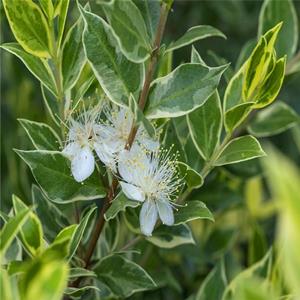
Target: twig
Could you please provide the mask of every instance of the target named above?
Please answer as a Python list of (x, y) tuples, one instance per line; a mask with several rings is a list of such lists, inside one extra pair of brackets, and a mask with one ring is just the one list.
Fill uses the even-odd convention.
[[(160, 18), (157, 30), (153, 47), (153, 50), (151, 54), (149, 65), (147, 70), (145, 79), (142, 91), (138, 102), (139, 108), (143, 111), (145, 107), (147, 100), (150, 88), (150, 86), (158, 59), (159, 51), (162, 38), (165, 27), (168, 14), (167, 4), (162, 4)], [(138, 129), (135, 123), (134, 119), (126, 144), (125, 148), (130, 149), (132, 145)]]
[(90, 260), (95, 249), (98, 239), (103, 228), (104, 227), (105, 221), (104, 215), (107, 210), (110, 206), (115, 194), (115, 191), (117, 187), (118, 183), (117, 179), (114, 178), (111, 186), (106, 197), (103, 205), (97, 222), (92, 235), (89, 245), (87, 249), (86, 255), (84, 259), (85, 264), (85, 268), (89, 268)]

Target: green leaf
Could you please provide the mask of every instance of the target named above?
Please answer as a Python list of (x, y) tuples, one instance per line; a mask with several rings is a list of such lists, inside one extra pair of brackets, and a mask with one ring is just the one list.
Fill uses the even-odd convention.
[(259, 91), (261, 85), (265, 80), (269, 72), (272, 70), (275, 59), (274, 49), (274, 45), (281, 27), (283, 23), (279, 23), (262, 36), (260, 40), (249, 58), (246, 63), (245, 70), (245, 78), (243, 84), (243, 98), (247, 101), (255, 101), (255, 97), (258, 89)]
[(137, 292), (152, 289), (156, 286), (152, 279), (145, 270), (138, 265), (122, 256), (118, 255), (111, 255), (103, 258), (96, 266), (94, 270), (100, 280), (107, 284), (114, 294), (120, 297), (125, 298), (130, 296)]
[[(41, 223), (37, 216), (31, 211), (28, 218), (22, 226), (20, 230), (20, 238), (23, 244), (28, 251), (33, 255), (38, 255), (39, 251), (43, 246), (43, 232)], [(24, 210), (28, 208), (17, 196), (13, 195), (12, 198), (13, 206), (15, 214), (16, 215), (20, 213)]]
[(13, 275), (20, 274), (25, 272), (28, 265), (28, 261), (24, 261), (19, 260), (10, 262), (7, 268), (8, 273), (10, 276)]
[(53, 242), (42, 254), (42, 258), (48, 261), (51, 260), (59, 260), (67, 258), (70, 254), (71, 248), (71, 244), (78, 226), (77, 224), (73, 224), (68, 226), (61, 230), (55, 238)]
[(183, 177), (186, 182), (189, 189), (193, 189), (201, 187), (203, 183), (203, 179), (201, 175), (195, 170), (186, 164), (182, 162), (178, 162), (178, 164), (177, 164), (182, 177)]
[(222, 298), (223, 293), (227, 285), (227, 281), (225, 271), (224, 261), (220, 260), (218, 264), (216, 266), (206, 277), (203, 281), (200, 288), (197, 293), (195, 300), (208, 300), (212, 299), (217, 300), (221, 300)]
[(174, 119), (170, 119), (165, 127), (165, 135), (164, 133), (163, 143), (162, 143), (165, 148), (170, 148), (175, 155), (178, 155), (178, 159), (182, 161), (186, 161), (187, 159), (186, 154), (184, 150), (183, 145), (177, 133)]
[(182, 225), (174, 226), (169, 226), (161, 225), (156, 229), (154, 231), (152, 236), (151, 237), (147, 237), (146, 239), (153, 244), (161, 248), (166, 248), (168, 249), (176, 247), (180, 245), (187, 244), (194, 244), (195, 242), (192, 235), (190, 228), (185, 224), (180, 224)]
[(169, 45), (166, 50), (167, 52), (170, 51), (180, 48), (193, 43), (199, 40), (209, 37), (213, 37), (213, 36), (217, 37), (221, 37), (226, 39), (226, 37), (222, 32), (215, 28), (211, 26), (207, 25), (200, 25), (192, 27), (184, 34), (184, 35), (174, 42)]
[(25, 272), (25, 276), (22, 278), (21, 287), (23, 291), (23, 295), (22, 299), (27, 300), (33, 299), (54, 300), (62, 300), (63, 292), (67, 284), (68, 272), (68, 266), (65, 262), (61, 261), (51, 261), (46, 263), (40, 263), (36, 262)]
[(253, 102), (246, 102), (237, 105), (233, 107), (226, 111), (224, 119), (225, 127), (227, 132), (231, 132), (243, 122), (247, 117), (251, 111), (252, 108), (255, 103)]
[(247, 65), (243, 65), (236, 74), (232, 77), (227, 86), (225, 91), (224, 100), (224, 110), (225, 112), (243, 102), (243, 83), (244, 79), (245, 67)]
[(52, 119), (59, 128), (60, 128), (61, 125), (58, 117), (59, 115), (59, 104), (55, 96), (46, 89), (45, 88), (43, 84), (41, 84), (41, 90), (44, 103)]
[(294, 55), (297, 48), (298, 40), (299, 37), (297, 16), (293, 1), (289, 0), (282, 1), (270, 0), (265, 0), (260, 11), (259, 22), (258, 36), (262, 35), (266, 31), (280, 22), (284, 22), (283, 23), (281, 31), (278, 36), (278, 40), (276, 46), (276, 51), (279, 56), (287, 55), (289, 59)]
[(48, 198), (57, 203), (67, 203), (82, 200), (92, 200), (98, 198), (103, 198), (105, 195), (105, 189), (100, 184), (96, 171), (83, 183), (79, 183), (74, 180), (71, 173), (69, 160), (59, 152), (53, 151), (35, 150), (31, 151), (15, 150), (19, 156), (23, 159), (30, 168), (36, 180)]
[(300, 174), (298, 166), (295, 165), (294, 162), (288, 159), (273, 149), (269, 149), (270, 156), (264, 161), (268, 181), (272, 196), (277, 200), (278, 214), (277, 241), (280, 246), (280, 263), (281, 271), (284, 275), (285, 283), (287, 286), (294, 299), (300, 298), (300, 288), (299, 284), (300, 276), (300, 258), (298, 248), (299, 250), (300, 240), (299, 235), (300, 221), (299, 217), (300, 211), (299, 195), (300, 191)]
[(145, 113), (148, 118), (165, 118), (181, 116), (186, 114), (194, 110), (204, 104), (216, 89), (219, 83), (222, 74), (228, 66), (224, 66), (213, 68), (209, 68), (199, 64), (186, 63), (181, 65), (168, 75), (153, 81)]
[(126, 208), (129, 207), (135, 208), (136, 207), (140, 205), (141, 204), (137, 201), (129, 200), (121, 191), (115, 198), (112, 202), (111, 206), (109, 208), (106, 212), (104, 216), (106, 221), (108, 221), (116, 217), (121, 211), (125, 212)]
[(211, 221), (214, 221), (214, 217), (210, 211), (203, 202), (196, 200), (191, 201), (187, 202), (185, 206), (178, 208), (174, 215), (175, 219), (174, 225), (177, 225), (187, 223), (187, 222), (199, 219), (207, 219)]
[(28, 52), (34, 55), (39, 57), (50, 58), (52, 51), (51, 36), (47, 21), (38, 5), (31, 0), (15, 1), (7, 0), (3, 0), (3, 4), (5, 11), (7, 17), (12, 31), (16, 39), (23, 48)]
[(250, 57), (250, 56), (256, 45), (256, 39), (250, 39), (245, 43), (240, 51), (238, 58), (236, 62), (235, 69), (236, 71), (240, 69), (240, 67), (244, 64), (248, 57)]
[[(286, 67), (286, 74), (284, 75), (289, 75), (295, 73), (300, 72), (300, 60), (296, 61), (290, 60), (292, 61), (289, 61)], [(295, 55), (294, 60), (297, 60), (297, 58)]]
[(82, 42), (82, 36), (84, 25), (82, 18), (80, 18), (70, 29), (65, 39), (63, 44), (62, 57), (62, 67), (63, 89), (66, 90), (72, 88), (78, 79), (86, 61), (86, 59)]
[(75, 268), (71, 268), (70, 270), (69, 279), (75, 279), (79, 277), (96, 277), (97, 275), (93, 271), (82, 268), (77, 267)]
[(60, 231), (55, 238), (52, 244), (59, 243), (67, 239), (67, 240), (71, 241), (77, 228), (78, 228), (78, 224), (74, 224), (67, 226)]
[(148, 34), (152, 41), (153, 40), (154, 40), (159, 21), (160, 15), (160, 2), (155, 0), (156, 1), (140, 0), (133, 0), (133, 1), (139, 10), (145, 22), (147, 28)]
[(19, 231), (20, 231), (23, 224), (25, 223), (29, 216), (30, 210), (27, 208), (22, 211), (13, 217), (9, 219), (5, 225), (3, 227), (0, 233), (0, 241), (1, 239), (0, 248), (0, 258), (2, 259), (7, 249), (10, 245), (16, 236)]
[(96, 82), (96, 78), (89, 64), (85, 64), (85, 65), (74, 87), (72, 88), (71, 93), (73, 107), (77, 107), (76, 106), (89, 90), (90, 87)]
[(222, 127), (222, 112), (220, 100), (217, 90), (204, 104), (189, 114), (187, 116), (187, 120), (190, 134), (197, 150), (204, 159), (209, 159), (212, 155), (216, 147), (219, 143), (220, 136)]
[(162, 77), (167, 75), (172, 71), (173, 57), (173, 52), (171, 51), (167, 53), (163, 52), (163, 49), (162, 51), (163, 55), (159, 57), (157, 70), (157, 76), (155, 77)]
[(286, 56), (277, 61), (271, 73), (269, 74), (261, 88), (260, 92), (258, 92), (257, 99), (256, 103), (254, 107), (257, 108), (261, 108), (266, 106), (273, 102), (277, 96), (281, 88), (285, 75)]
[(64, 292), (65, 294), (70, 296), (73, 299), (80, 299), (84, 293), (90, 290), (94, 290), (98, 292), (99, 294), (100, 290), (98, 287), (89, 285), (87, 286), (83, 286), (78, 288), (72, 287), (67, 287)]
[[(14, 261), (19, 261), (22, 259), (23, 251), (21, 243), (18, 239), (14, 239), (13, 241), (7, 250), (4, 256), (1, 260), (1, 262), (3, 265), (7, 265)], [(7, 222), (9, 218), (8, 217), (3, 221)]]
[(25, 65), (34, 76), (43, 84), (55, 95), (56, 95), (56, 88), (55, 81), (53, 77), (52, 72), (47, 62), (42, 59), (24, 51), (20, 45), (16, 43), (6, 43), (1, 45), (1, 49), (2, 48), (13, 54), (19, 58)]
[(156, 133), (155, 130), (154, 126), (151, 123), (144, 115), (143, 111), (139, 108), (139, 106), (137, 102), (134, 98), (132, 94), (131, 93), (129, 100), (129, 107), (131, 111), (132, 111), (135, 117), (136, 124), (137, 126), (142, 125), (147, 132), (149, 136), (154, 138)]
[(265, 137), (275, 135), (280, 133), (292, 127), (300, 122), (300, 118), (294, 110), (286, 104), (282, 102), (278, 101), (271, 106), (259, 112), (251, 122), (248, 127), (248, 131), (252, 134), (257, 137)]
[(73, 236), (71, 244), (70, 249), (69, 259), (71, 259), (73, 255), (75, 255), (77, 249), (84, 234), (87, 229), (87, 225), (88, 225), (91, 219), (94, 215), (95, 211), (96, 211), (97, 207), (93, 206), (95, 207), (91, 207), (84, 217), (83, 217), (78, 226)]
[(34, 146), (37, 150), (59, 150), (61, 143), (59, 136), (57, 134), (51, 127), (44, 123), (36, 122), (24, 119), (18, 119), (18, 120), (26, 132)]
[(60, 47), (64, 31), (67, 14), (70, 0), (58, 0), (56, 4), (55, 9), (54, 15), (57, 16), (58, 16), (58, 26), (57, 45), (58, 50)]
[(263, 279), (267, 279), (270, 274), (272, 262), (272, 252), (273, 254), (272, 247), (261, 260), (253, 265), (247, 269), (238, 274), (230, 283), (226, 288), (223, 295), (222, 300), (232, 300), (238, 286), (243, 283), (245, 279), (254, 278), (257, 276), (262, 278)]
[(252, 136), (248, 135), (249, 136), (244, 136), (236, 138), (230, 141), (224, 148), (217, 158), (216, 162), (213, 165), (218, 166), (240, 162), (263, 156), (265, 156), (265, 152), (262, 149), (258, 141)]
[[(248, 299), (255, 300), (273, 300), (278, 299), (277, 293), (275, 294), (274, 290), (271, 285), (269, 286), (261, 278), (254, 276), (249, 278), (245, 278), (239, 282), (235, 289), (235, 291), (233, 297), (228, 298), (231, 300), (250, 300)], [(283, 300), (290, 300), (293, 298), (286, 298), (281, 296), (280, 299)]]
[(211, 59), (213, 64), (220, 66), (221, 65), (227, 65), (228, 63), (228, 67), (225, 71), (223, 76), (226, 83), (228, 84), (230, 80), (233, 76), (234, 75), (234, 71), (229, 61), (215, 52), (211, 50), (208, 50), (208, 55)]
[(194, 46), (193, 44), (191, 54), (191, 62), (194, 63), (198, 63), (208, 67), (207, 65), (202, 58), (199, 53)]
[(186, 136), (188, 137), (187, 138), (186, 141), (184, 145), (184, 151), (186, 155), (187, 159), (186, 161), (189, 166), (190, 166), (200, 174), (202, 170), (205, 163), (204, 159), (200, 156), (198, 150), (197, 150), (193, 141), (190, 134)]
[(1, 268), (0, 271), (0, 299), (5, 300), (9, 300), (13, 299), (13, 294), (11, 282), (8, 274), (6, 270)]
[(86, 11), (81, 6), (80, 8), (81, 13), (85, 21), (85, 27), (83, 35), (83, 40), (85, 52), (88, 60), (101, 86), (108, 97), (117, 104), (126, 104), (131, 93), (134, 95), (138, 92), (144, 76), (143, 66), (129, 61), (122, 55), (117, 47), (117, 43), (108, 24), (101, 18), (96, 15)]
[(54, 8), (52, 2), (52, 0), (40, 0), (39, 3), (47, 17), (48, 17), (49, 21), (51, 21), (53, 17), (54, 12)]
[[(32, 185), (32, 199), (33, 203), (36, 207), (35, 210), (42, 224), (44, 233), (48, 241), (52, 241), (59, 232), (65, 227), (69, 224), (67, 218), (63, 214), (60, 209), (55, 206), (50, 200), (46, 198), (42, 192), (36, 185)], [(55, 222), (52, 221), (55, 220)]]
[(131, 61), (139, 63), (145, 61), (149, 56), (151, 52), (151, 44), (150, 40), (144, 20), (139, 10), (134, 3), (130, 0), (124, 1), (120, 0), (116, 0), (111, 3), (103, 6), (103, 8), (121, 50), (126, 57)]

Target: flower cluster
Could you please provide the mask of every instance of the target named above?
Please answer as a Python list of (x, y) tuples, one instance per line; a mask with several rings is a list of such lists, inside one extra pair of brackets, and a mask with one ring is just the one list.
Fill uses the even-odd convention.
[(69, 131), (66, 144), (62, 152), (71, 160), (71, 171), (75, 180), (81, 182), (88, 178), (93, 172), (95, 167), (95, 162), (94, 151), (97, 156), (119, 179), (123, 193), (130, 199), (137, 201), (143, 202), (140, 214), (140, 224), (142, 233), (150, 237), (159, 216), (163, 224), (173, 225), (174, 221), (173, 206), (172, 201), (182, 184), (182, 180), (179, 178), (176, 166), (174, 163), (174, 156), (170, 155), (170, 151), (160, 150), (158, 140), (151, 139), (144, 128), (141, 125), (138, 130), (133, 144), (129, 151), (125, 149), (128, 136), (130, 132), (133, 120), (133, 113), (127, 108), (113, 106), (109, 103), (101, 107), (98, 106), (93, 109), (86, 111), (75, 119), (71, 118), (69, 124)]

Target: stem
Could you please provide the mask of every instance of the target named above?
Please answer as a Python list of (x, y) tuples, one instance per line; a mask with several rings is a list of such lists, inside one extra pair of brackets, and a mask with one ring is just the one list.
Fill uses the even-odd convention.
[(222, 142), (219, 147), (217, 147), (212, 156), (205, 164), (201, 172), (201, 175), (203, 178), (204, 179), (212, 169), (216, 159), (217, 159), (219, 155), (223, 150), (229, 141), (233, 136), (233, 133), (228, 133)]
[[(55, 37), (54, 30), (52, 27), (52, 37), (53, 51), (52, 58), (54, 66), (54, 70), (53, 73), (56, 85), (57, 91), (57, 100), (59, 104), (59, 107), (60, 117), (63, 122), (65, 119), (64, 98), (64, 93), (62, 84), (61, 67), (61, 63), (60, 50), (61, 49), (57, 48), (57, 45)], [(63, 125), (61, 125), (61, 131), (62, 137), (64, 140), (65, 135)]]
[[(139, 108), (143, 111), (145, 107), (147, 101), (151, 83), (157, 62), (162, 38), (166, 23), (167, 19), (168, 13), (167, 5), (163, 3), (161, 9), (160, 18), (153, 46), (153, 50), (150, 57), (150, 60), (146, 74), (144, 83), (140, 97), (138, 102)], [(125, 149), (130, 149), (132, 145), (136, 135), (138, 127), (135, 124), (135, 120), (133, 120), (132, 126), (126, 144)]]
[(114, 197), (116, 188), (117, 188), (118, 182), (116, 178), (115, 177), (106, 197), (102, 208), (100, 212), (99, 217), (93, 232), (89, 245), (87, 249), (86, 255), (84, 259), (85, 264), (85, 268), (88, 268), (90, 263), (91, 258), (96, 246), (98, 239), (103, 228), (105, 223), (105, 220), (104, 215), (108, 208), (109, 208)]
[(231, 132), (227, 133), (224, 139), (219, 147), (217, 147), (212, 156), (210, 160), (207, 161), (203, 168), (201, 172), (203, 179), (206, 177), (213, 167), (214, 164), (219, 155), (223, 150), (227, 144), (230, 140), (239, 136), (243, 133), (246, 128), (246, 127), (251, 120), (255, 117), (258, 111), (259, 110), (253, 110), (248, 116), (236, 129)]

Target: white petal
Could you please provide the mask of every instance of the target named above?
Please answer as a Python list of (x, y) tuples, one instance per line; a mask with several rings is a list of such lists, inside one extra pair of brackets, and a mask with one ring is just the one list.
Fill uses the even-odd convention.
[(150, 138), (147, 137), (143, 134), (141, 134), (138, 138), (139, 143), (148, 150), (153, 151), (154, 151), (158, 150), (159, 146), (159, 142)]
[(96, 136), (97, 135), (100, 139), (101, 137), (101, 139), (106, 138), (110, 136), (108, 131), (107, 129), (110, 127), (100, 124), (94, 124), (93, 126), (93, 130)]
[(80, 149), (80, 145), (78, 143), (74, 142), (67, 144), (65, 148), (62, 151), (62, 152), (65, 156), (71, 160), (76, 154)]
[(114, 159), (114, 157), (112, 153), (108, 151), (107, 151), (106, 147), (102, 144), (98, 143), (94, 143), (94, 148), (96, 152), (97, 155), (102, 162), (107, 165), (111, 164)]
[(159, 215), (160, 218), (163, 223), (169, 226), (174, 224), (174, 216), (172, 207), (167, 200), (162, 200), (160, 201), (156, 201), (156, 203)]
[(82, 125), (78, 122), (73, 119), (71, 119), (71, 124), (72, 124), (69, 131), (68, 136), (69, 139), (72, 140), (76, 140), (77, 134), (78, 132), (82, 130)]
[(135, 169), (130, 160), (130, 158), (129, 151), (125, 150), (124, 150), (120, 152), (118, 156), (118, 169), (121, 176), (124, 180), (130, 183), (133, 183), (133, 172), (135, 172)]
[(118, 156), (118, 166), (119, 172), (123, 179), (128, 182), (139, 186), (140, 178), (143, 177), (146, 167), (147, 169), (148, 163), (147, 165), (148, 159), (145, 153), (139, 146), (135, 145), (131, 148), (131, 150), (130, 151), (126, 150), (121, 151)]
[(93, 172), (94, 171), (95, 163), (93, 154), (91, 150), (87, 145), (79, 150), (73, 158), (71, 164), (71, 170), (74, 178), (77, 182), (81, 182), (88, 178)]
[(143, 192), (140, 188), (135, 186), (131, 184), (130, 184), (120, 181), (120, 184), (122, 188), (122, 190), (126, 196), (130, 199), (142, 202), (145, 200), (145, 196)]
[(156, 206), (154, 201), (152, 201), (146, 200), (142, 206), (140, 213), (140, 220), (141, 232), (147, 236), (151, 236), (156, 222), (158, 217), (157, 210)]
[(125, 145), (125, 142), (121, 139), (114, 137), (115, 138), (105, 140), (104, 143), (105, 146), (110, 152), (115, 153), (120, 151), (124, 149)]

